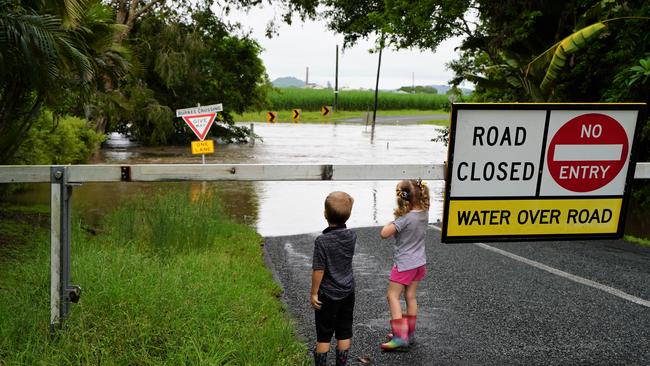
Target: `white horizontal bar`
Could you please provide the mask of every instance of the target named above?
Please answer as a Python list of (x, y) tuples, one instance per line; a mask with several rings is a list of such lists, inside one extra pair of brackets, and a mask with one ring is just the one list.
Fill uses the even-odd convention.
[(0, 165), (0, 183), (27, 183), (50, 182), (50, 165), (12, 165), (4, 166)]
[[(67, 166), (68, 176), (67, 182), (72, 183), (95, 182), (118, 182), (123, 180), (138, 181), (234, 181), (238, 180), (251, 181), (298, 181), (327, 180), (348, 181), (413, 179), (444, 180), (444, 165), (328, 165), (241, 164), (142, 164), (125, 166), (113, 165), (75, 165)], [(23, 182), (50, 182), (50, 166), (0, 166), (0, 183)], [(123, 167), (128, 178), (122, 178)]]
[[(143, 164), (121, 166), (117, 165), (67, 165), (69, 174), (68, 182), (73, 183), (96, 182), (122, 182), (122, 167), (130, 171), (130, 181), (202, 181), (221, 180), (234, 181), (238, 180), (259, 181), (298, 181), (321, 180), (353, 181), (392, 180), (411, 179), (444, 180), (444, 164), (419, 165), (413, 164), (407, 165), (298, 165), (240, 164), (170, 164), (154, 165)], [(27, 183), (50, 182), (50, 166), (0, 166), (0, 183)], [(636, 163), (634, 179), (650, 179), (650, 162)]]
[(592, 144), (586, 145), (559, 144), (555, 146), (554, 157), (554, 161), (615, 161), (621, 159), (622, 149), (622, 144)]
[(642, 162), (636, 164), (636, 168), (634, 176), (634, 179), (650, 179), (650, 162)]

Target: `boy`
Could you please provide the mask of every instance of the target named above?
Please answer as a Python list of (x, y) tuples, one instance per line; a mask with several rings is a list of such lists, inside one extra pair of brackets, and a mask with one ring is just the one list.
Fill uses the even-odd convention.
[(352, 268), (352, 261), (355, 249), (356, 235), (353, 231), (347, 229), (345, 224), (350, 216), (354, 199), (348, 193), (337, 191), (329, 194), (325, 201), (325, 208), (324, 215), (329, 225), (315, 241), (312, 270), (311, 305), (315, 310), (315, 319), (317, 338), (317, 343), (314, 352), (315, 366), (327, 365), (327, 355), (329, 351), (331, 338), (333, 334), (337, 340), (336, 357), (336, 366), (346, 366), (352, 333), (353, 310), (355, 301), (354, 292), (354, 280)]

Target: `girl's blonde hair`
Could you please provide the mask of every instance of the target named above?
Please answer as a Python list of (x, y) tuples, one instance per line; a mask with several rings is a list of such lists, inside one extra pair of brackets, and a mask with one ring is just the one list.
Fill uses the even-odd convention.
[(429, 190), (425, 182), (420, 179), (416, 180), (403, 180), (399, 182), (396, 188), (397, 202), (397, 207), (394, 211), (395, 218), (402, 216), (412, 210), (413, 206), (418, 205), (424, 210), (428, 212), (430, 204)]

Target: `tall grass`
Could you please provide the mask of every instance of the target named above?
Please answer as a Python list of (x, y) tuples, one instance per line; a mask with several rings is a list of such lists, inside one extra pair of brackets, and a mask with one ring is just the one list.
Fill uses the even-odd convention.
[[(317, 111), (324, 105), (332, 106), (334, 102), (334, 92), (330, 89), (319, 90), (296, 88), (283, 88), (270, 92), (269, 96), (272, 110), (288, 110), (294, 108), (298, 108), (308, 111)], [(418, 110), (440, 110), (445, 108), (449, 103), (447, 95), (427, 94), (406, 94), (384, 91), (380, 91), (378, 95), (378, 110), (387, 110), (413, 109)], [(374, 108), (374, 91), (366, 91), (352, 90), (339, 92), (338, 105), (340, 110), (350, 110), (361, 111)]]
[(265, 268), (260, 248), (261, 238), (249, 228), (226, 220), (214, 198), (193, 203), (186, 193), (173, 193), (133, 201), (121, 207), (108, 217), (103, 227), (104, 232), (92, 237), (86, 236), (77, 225), (73, 231), (72, 268), (73, 283), (83, 286), (81, 301), (72, 306), (66, 329), (51, 337), (48, 330), (49, 316), (49, 234), (45, 228), (33, 231), (18, 255), (6, 256), (0, 246), (0, 365), (28, 364), (189, 365), (300, 365), (308, 363), (306, 346), (295, 339), (292, 324), (278, 298), (281, 291)]

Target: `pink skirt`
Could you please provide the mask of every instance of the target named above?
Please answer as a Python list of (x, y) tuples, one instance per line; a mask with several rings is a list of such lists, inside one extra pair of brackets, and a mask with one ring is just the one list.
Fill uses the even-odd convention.
[(425, 276), (427, 272), (425, 264), (423, 266), (400, 272), (395, 265), (390, 272), (390, 281), (398, 283), (406, 286), (410, 285), (413, 281), (421, 281)]

